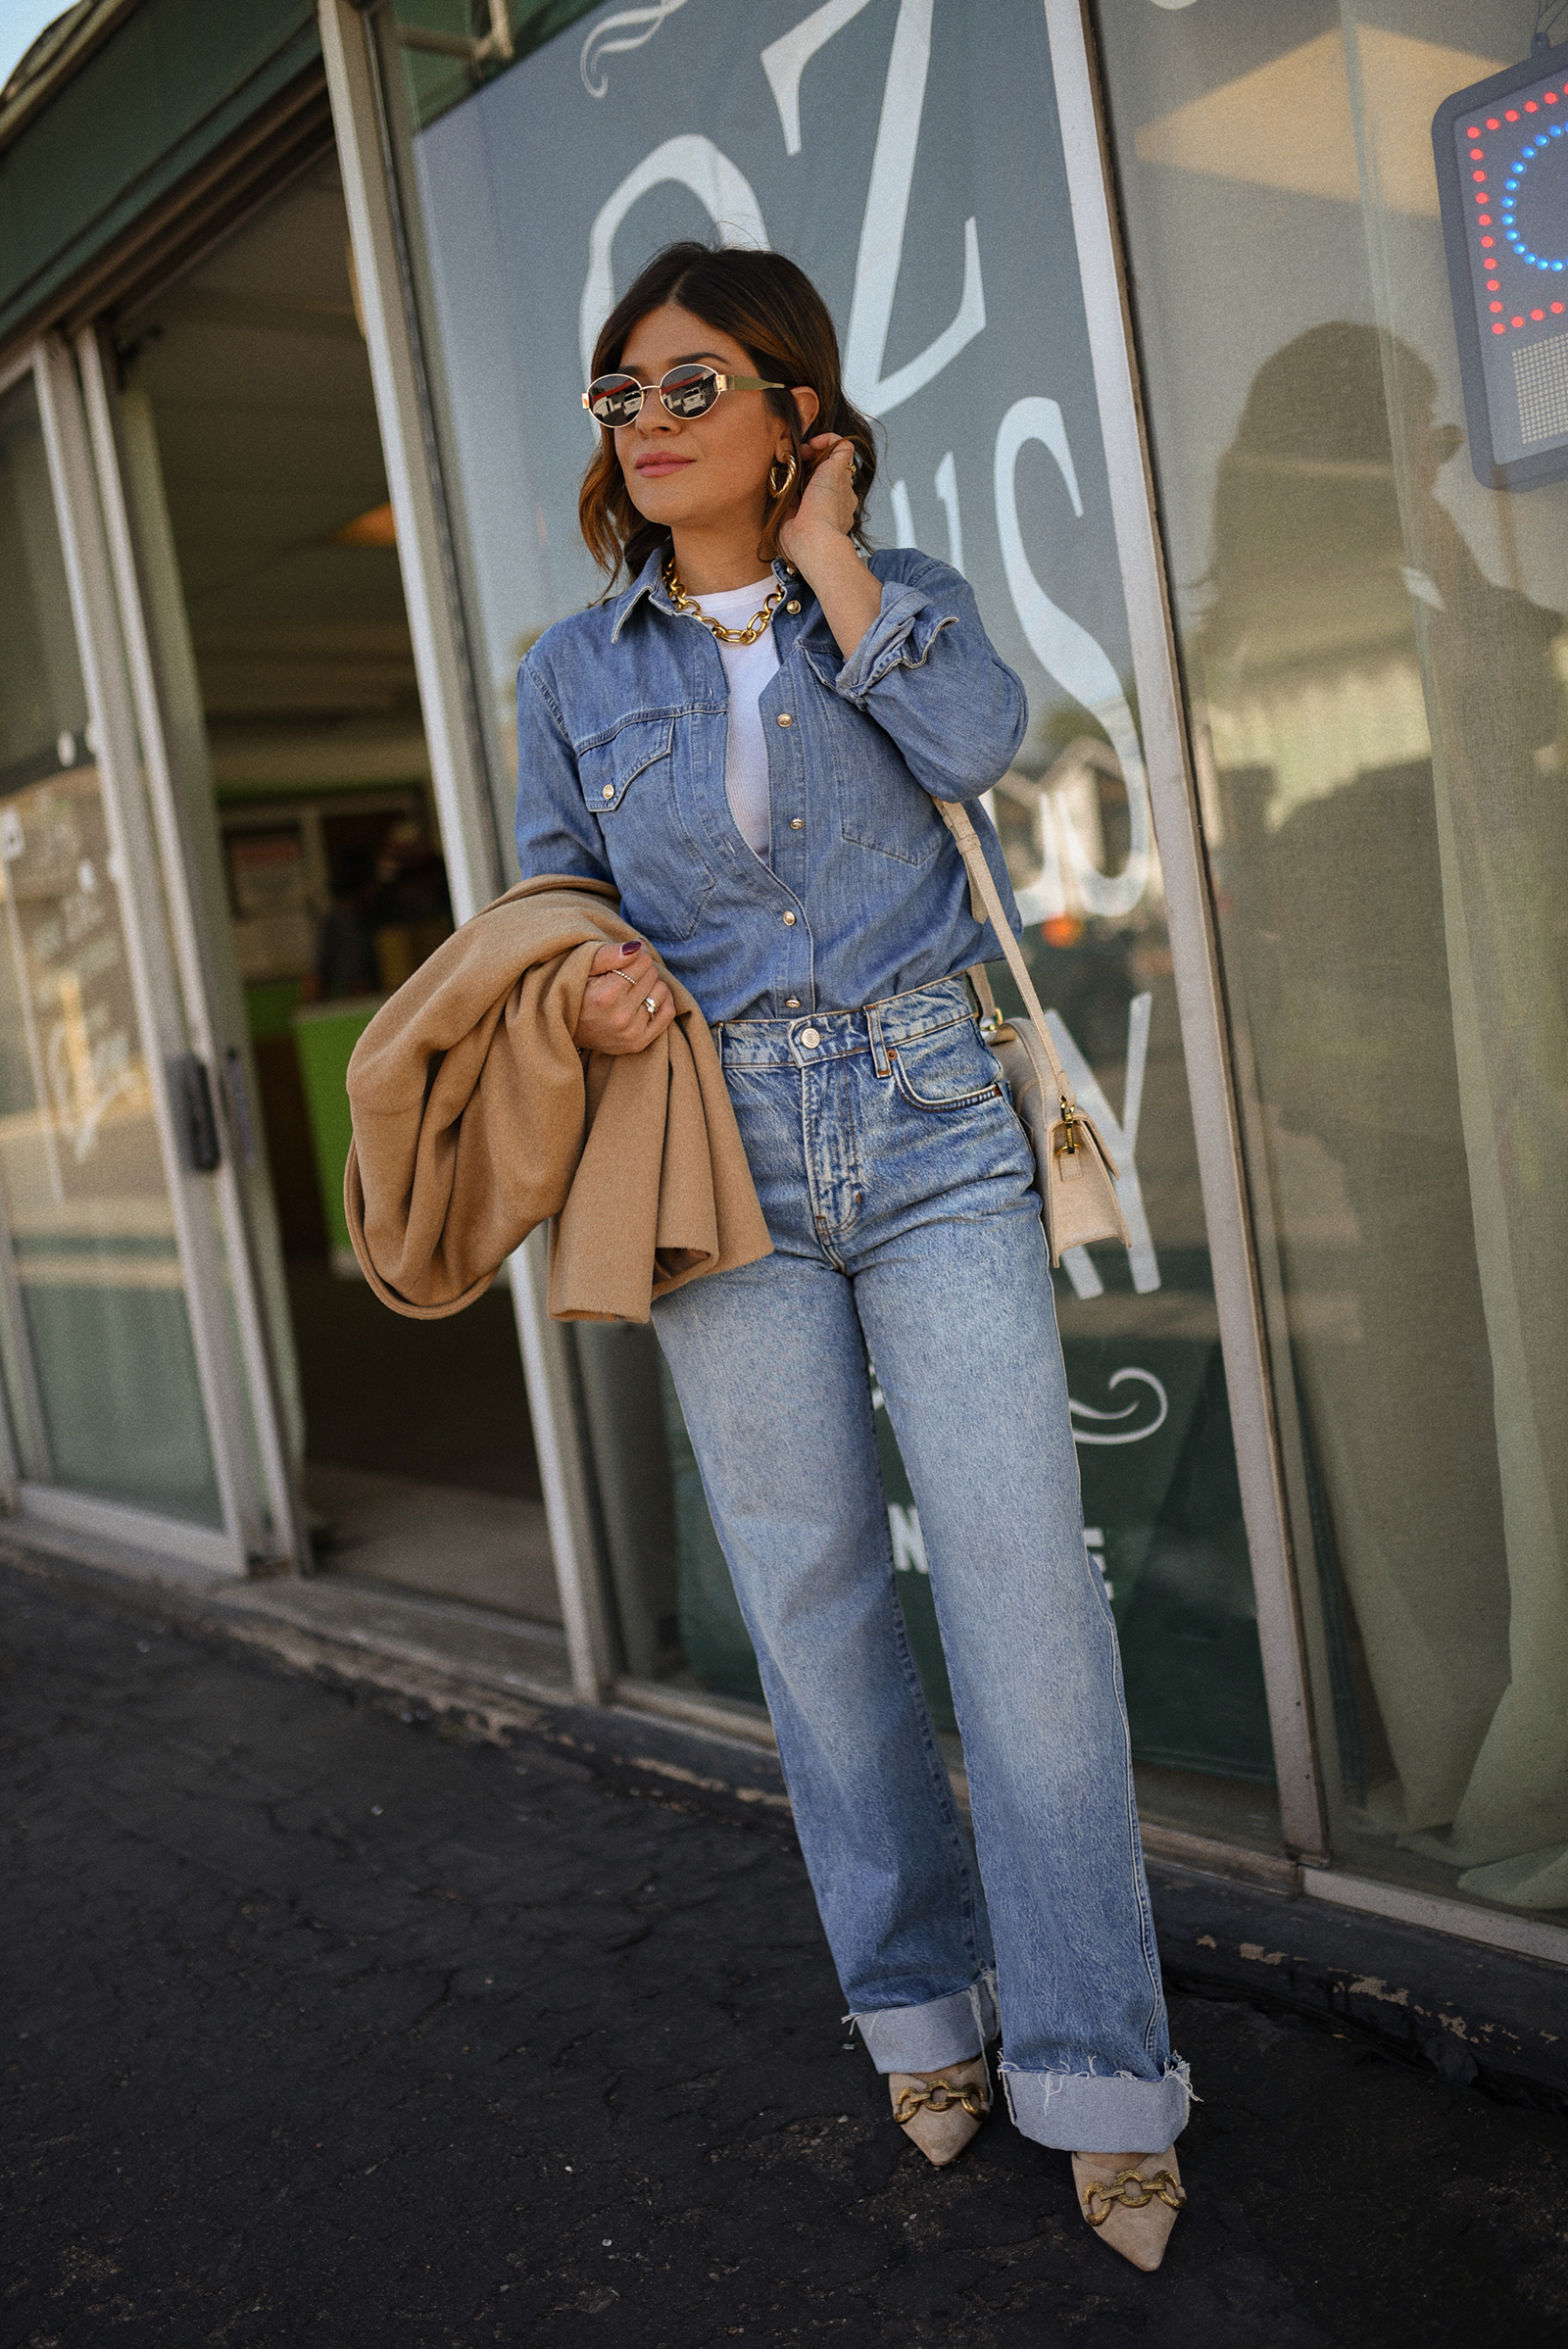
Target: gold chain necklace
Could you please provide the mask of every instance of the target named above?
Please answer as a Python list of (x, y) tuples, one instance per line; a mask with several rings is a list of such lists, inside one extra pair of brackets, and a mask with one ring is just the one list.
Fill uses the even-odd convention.
[(682, 587), (672, 555), (664, 567), (664, 580), (676, 609), (695, 617), (722, 643), (743, 646), (755, 644), (770, 624), (773, 615), (784, 597), (784, 588), (776, 583), (761, 607), (743, 629), (731, 628), (705, 612)]

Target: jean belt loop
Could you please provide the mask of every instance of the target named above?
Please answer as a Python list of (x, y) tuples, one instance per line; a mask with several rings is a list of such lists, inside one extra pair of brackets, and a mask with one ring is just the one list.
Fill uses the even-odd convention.
[(882, 1035), (879, 1008), (875, 1005), (866, 1006), (865, 1013), (875, 1071), (879, 1078), (887, 1078), (891, 1072), (891, 1064)]

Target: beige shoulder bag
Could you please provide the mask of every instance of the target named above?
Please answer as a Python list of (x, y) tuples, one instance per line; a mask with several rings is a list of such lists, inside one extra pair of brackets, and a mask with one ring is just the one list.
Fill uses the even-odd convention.
[(969, 874), (972, 894), (983, 904), (1029, 1013), (1020, 1024), (1000, 1023), (984, 966), (974, 965), (969, 974), (987, 1018), (986, 1040), (1004, 1069), (1015, 1110), (1031, 1139), (1053, 1264), (1072, 1248), (1110, 1238), (1131, 1245), (1115, 1188), (1117, 1169), (1093, 1121), (1078, 1108), (1071, 1082), (1054, 1050), (1043, 1010), (968, 812), (960, 803), (934, 802), (954, 837)]

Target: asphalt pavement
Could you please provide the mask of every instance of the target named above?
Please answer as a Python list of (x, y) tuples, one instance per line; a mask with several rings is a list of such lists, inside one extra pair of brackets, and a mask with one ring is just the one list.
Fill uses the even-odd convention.
[(981, 2349), (1384, 2349), (1408, 2342), (1528, 2349), (1568, 2339), (1568, 2124), (1397, 2064), (1356, 2038), (1236, 2002), (1176, 1996), (1172, 2027), (1201, 2098), (1181, 2148), (1191, 2199), (1162, 2271), (1143, 2277), (1104, 2249), (1076, 2214), (1066, 2160), (1023, 2141), (999, 2115), (952, 2171), (935, 2173), (890, 2123), (885, 2090), (851, 2035), (787, 1818), (729, 1819), (614, 1789), (563, 1750), (466, 1742), (270, 1664), (0, 1570), (0, 1807), (7, 1858), (0, 2014), (7, 2048), (0, 2158), (0, 2342), (8, 2349), (342, 2349), (524, 2343), (547, 2349), (701, 2349), (733, 2341)]

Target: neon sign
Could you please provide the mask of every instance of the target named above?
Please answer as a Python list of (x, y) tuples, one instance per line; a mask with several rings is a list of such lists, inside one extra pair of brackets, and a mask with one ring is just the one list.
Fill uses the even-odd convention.
[(1474, 472), (1489, 488), (1534, 488), (1568, 474), (1568, 45), (1562, 45), (1446, 99), (1434, 118), (1433, 136)]

